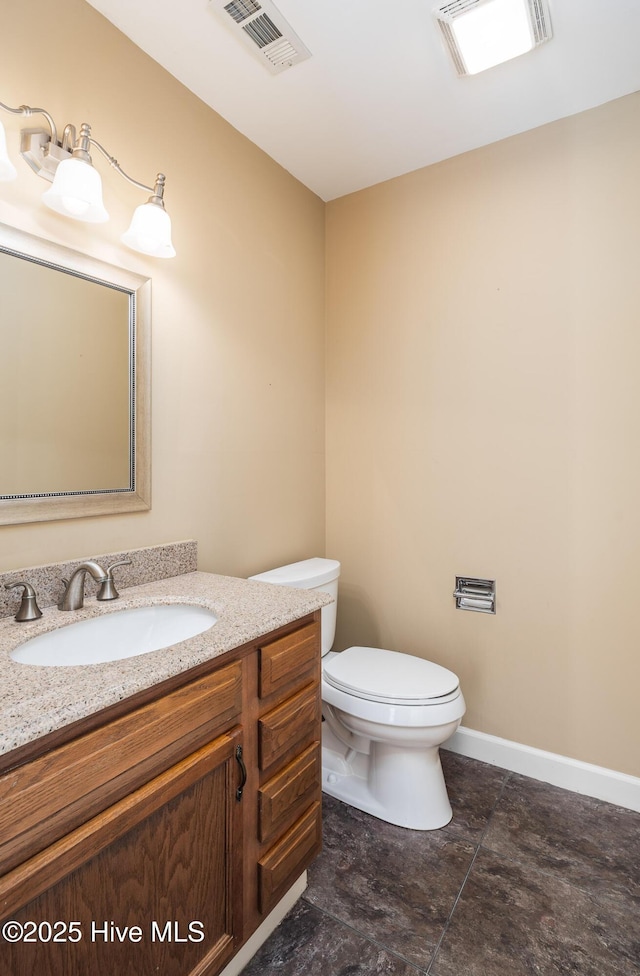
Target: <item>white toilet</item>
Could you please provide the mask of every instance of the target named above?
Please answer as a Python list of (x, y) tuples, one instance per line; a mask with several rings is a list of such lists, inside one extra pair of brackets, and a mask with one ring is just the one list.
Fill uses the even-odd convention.
[(334, 597), (334, 603), (322, 609), (322, 704), (323, 718), (322, 763), (323, 791), (389, 823), (417, 830), (432, 830), (447, 825), (452, 815), (439, 757), (439, 746), (457, 730), (466, 707), (456, 674), (440, 666), (413, 656), (385, 649), (355, 646), (338, 653), (330, 651), (335, 635), (339, 561), (314, 557), (250, 577), (265, 582), (327, 592)]

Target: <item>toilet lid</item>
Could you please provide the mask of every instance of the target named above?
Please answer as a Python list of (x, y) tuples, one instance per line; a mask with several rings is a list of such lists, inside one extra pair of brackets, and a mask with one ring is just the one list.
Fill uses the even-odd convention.
[(336, 655), (324, 665), (323, 673), (326, 681), (334, 687), (347, 693), (371, 700), (394, 704), (434, 704), (458, 690), (459, 680), (454, 673), (432, 662), (406, 654), (378, 648), (354, 646)]

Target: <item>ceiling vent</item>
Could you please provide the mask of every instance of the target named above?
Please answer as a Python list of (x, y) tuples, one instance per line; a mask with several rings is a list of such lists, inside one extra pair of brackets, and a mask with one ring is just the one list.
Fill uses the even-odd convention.
[(270, 0), (211, 0), (212, 7), (223, 19), (241, 41), (246, 44), (266, 67), (274, 74), (279, 73), (310, 57), (311, 53), (303, 43)]
[(551, 38), (552, 32), (547, 0), (451, 0), (435, 8), (434, 13), (459, 76), (473, 74), (529, 51)]

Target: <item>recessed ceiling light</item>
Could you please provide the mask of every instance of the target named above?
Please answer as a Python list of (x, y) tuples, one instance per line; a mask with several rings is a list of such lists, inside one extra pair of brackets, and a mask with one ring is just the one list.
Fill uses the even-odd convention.
[(451, 0), (434, 11), (459, 75), (473, 75), (528, 52), (552, 36), (549, 13), (546, 0)]

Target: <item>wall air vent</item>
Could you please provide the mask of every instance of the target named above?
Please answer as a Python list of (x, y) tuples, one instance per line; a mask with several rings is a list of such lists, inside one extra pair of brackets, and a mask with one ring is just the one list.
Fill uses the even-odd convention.
[(310, 57), (311, 53), (303, 43), (270, 0), (210, 0), (213, 9), (233, 31), (240, 40), (245, 43), (266, 67), (274, 74), (285, 70)]
[(434, 13), (458, 74), (462, 76), (477, 73), (530, 51), (552, 37), (552, 31), (547, 0), (450, 0), (434, 9)]

